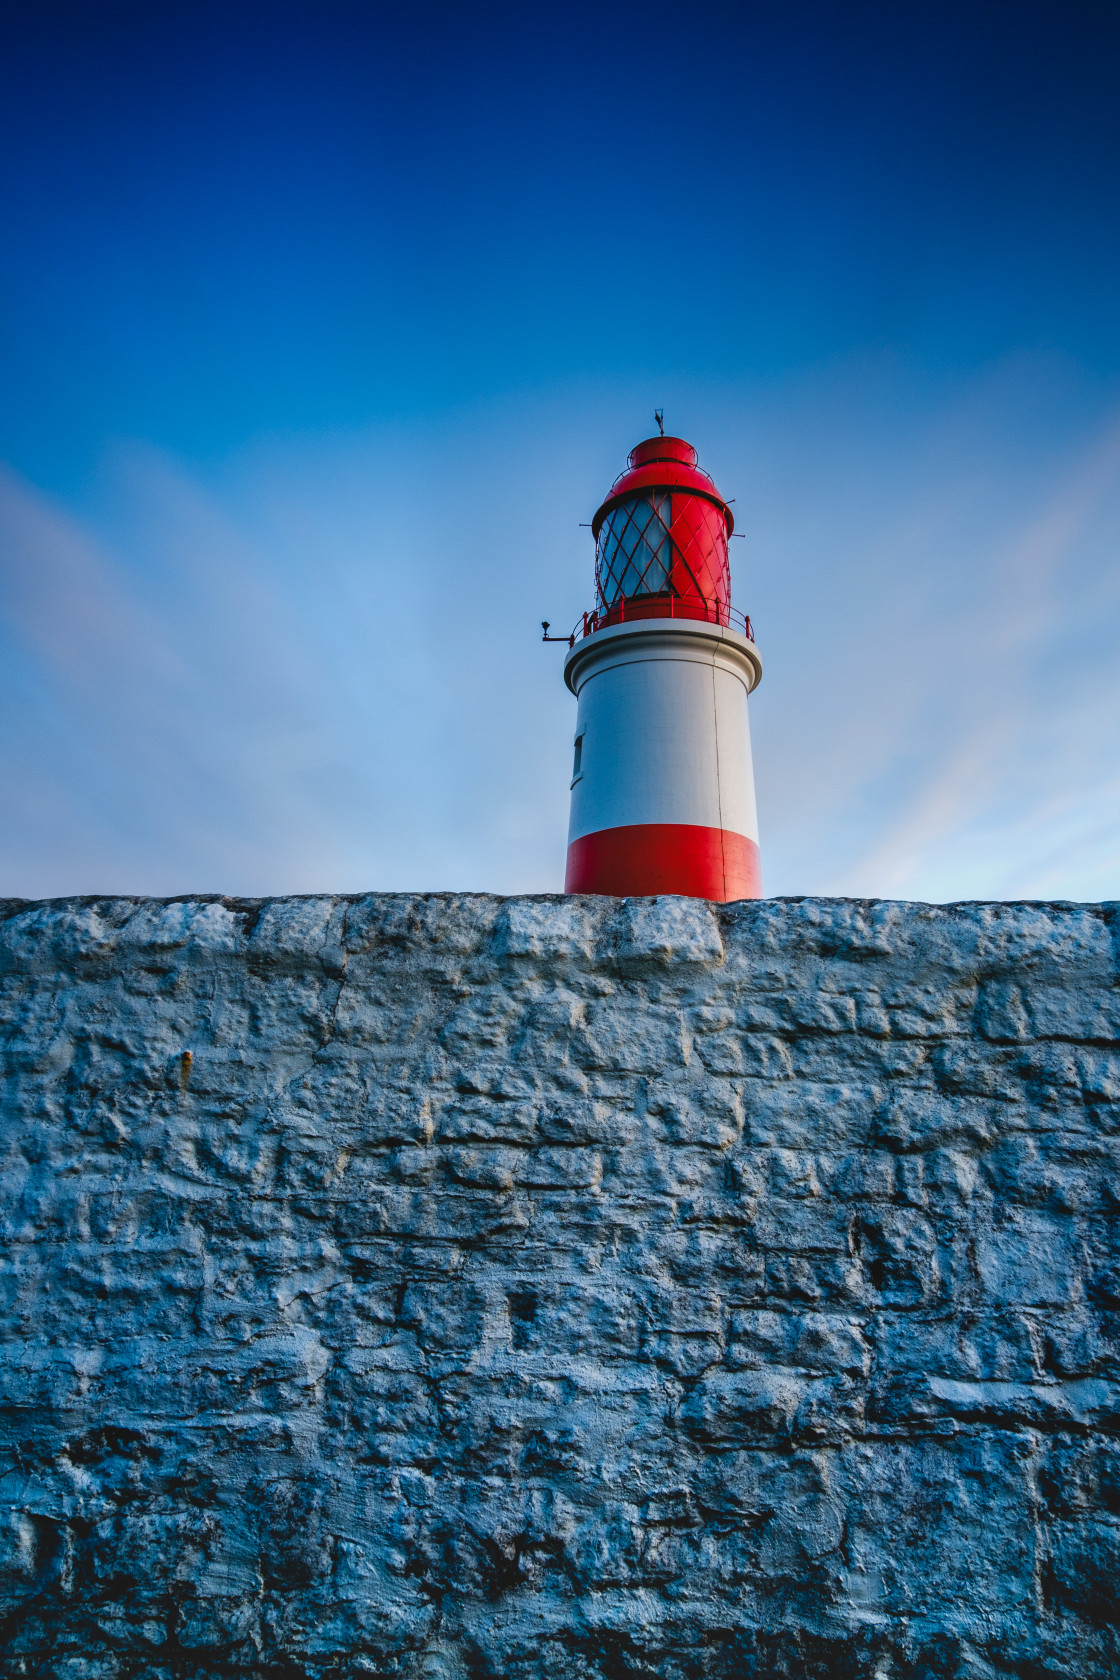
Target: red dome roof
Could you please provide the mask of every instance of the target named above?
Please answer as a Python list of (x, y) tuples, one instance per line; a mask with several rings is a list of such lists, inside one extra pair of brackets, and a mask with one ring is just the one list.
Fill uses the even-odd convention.
[(635, 468), (657, 461), (672, 461), (695, 467), (697, 462), (697, 454), (693, 446), (682, 439), (661, 435), (644, 441), (631, 450), (628, 458), (630, 467)]
[(619, 501), (636, 492), (648, 489), (684, 490), (700, 495), (714, 503), (723, 511), (728, 537), (734, 529), (734, 519), (730, 508), (721, 496), (709, 475), (697, 466), (697, 455), (692, 445), (680, 438), (656, 436), (643, 441), (630, 451), (628, 469), (615, 481), (610, 493), (592, 518), (592, 534), (597, 541), (603, 518)]

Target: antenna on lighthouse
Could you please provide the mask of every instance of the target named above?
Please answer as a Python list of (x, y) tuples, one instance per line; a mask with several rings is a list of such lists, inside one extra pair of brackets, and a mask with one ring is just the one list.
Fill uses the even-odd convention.
[(655, 420), (658, 426), (660, 434), (663, 438), (665, 434), (664, 427), (664, 409), (656, 409), (654, 412)]

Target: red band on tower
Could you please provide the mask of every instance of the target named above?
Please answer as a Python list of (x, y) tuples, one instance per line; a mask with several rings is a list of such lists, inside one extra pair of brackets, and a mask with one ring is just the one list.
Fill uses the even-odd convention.
[(572, 842), (568, 849), (565, 892), (621, 896), (673, 894), (725, 902), (762, 896), (758, 845), (746, 836), (718, 829), (682, 824), (639, 824), (590, 833)]

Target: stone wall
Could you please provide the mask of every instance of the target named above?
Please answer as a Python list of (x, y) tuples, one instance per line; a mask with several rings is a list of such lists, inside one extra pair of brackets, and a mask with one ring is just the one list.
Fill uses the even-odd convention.
[(2, 1673), (46, 1680), (349, 1677), (765, 1677), (1110, 1676), (1120, 1671), (1116, 1585), (1120, 1572), (1120, 1000), (1112, 907), (771, 900), (716, 908), (697, 901), (387, 896), (274, 900), (96, 900), (0, 905), (3, 1017)]

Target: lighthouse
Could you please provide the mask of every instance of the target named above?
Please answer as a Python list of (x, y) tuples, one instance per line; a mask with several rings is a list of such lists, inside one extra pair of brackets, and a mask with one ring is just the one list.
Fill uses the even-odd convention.
[(616, 895), (678, 894), (722, 901), (761, 896), (757, 822), (747, 701), (762, 675), (750, 621), (730, 606), (729, 539), (735, 526), (731, 509), (697, 461), (696, 449), (679, 437), (656, 436), (639, 443), (591, 523), (596, 546), (595, 603), (570, 638), (563, 675), (577, 702), (565, 892)]

